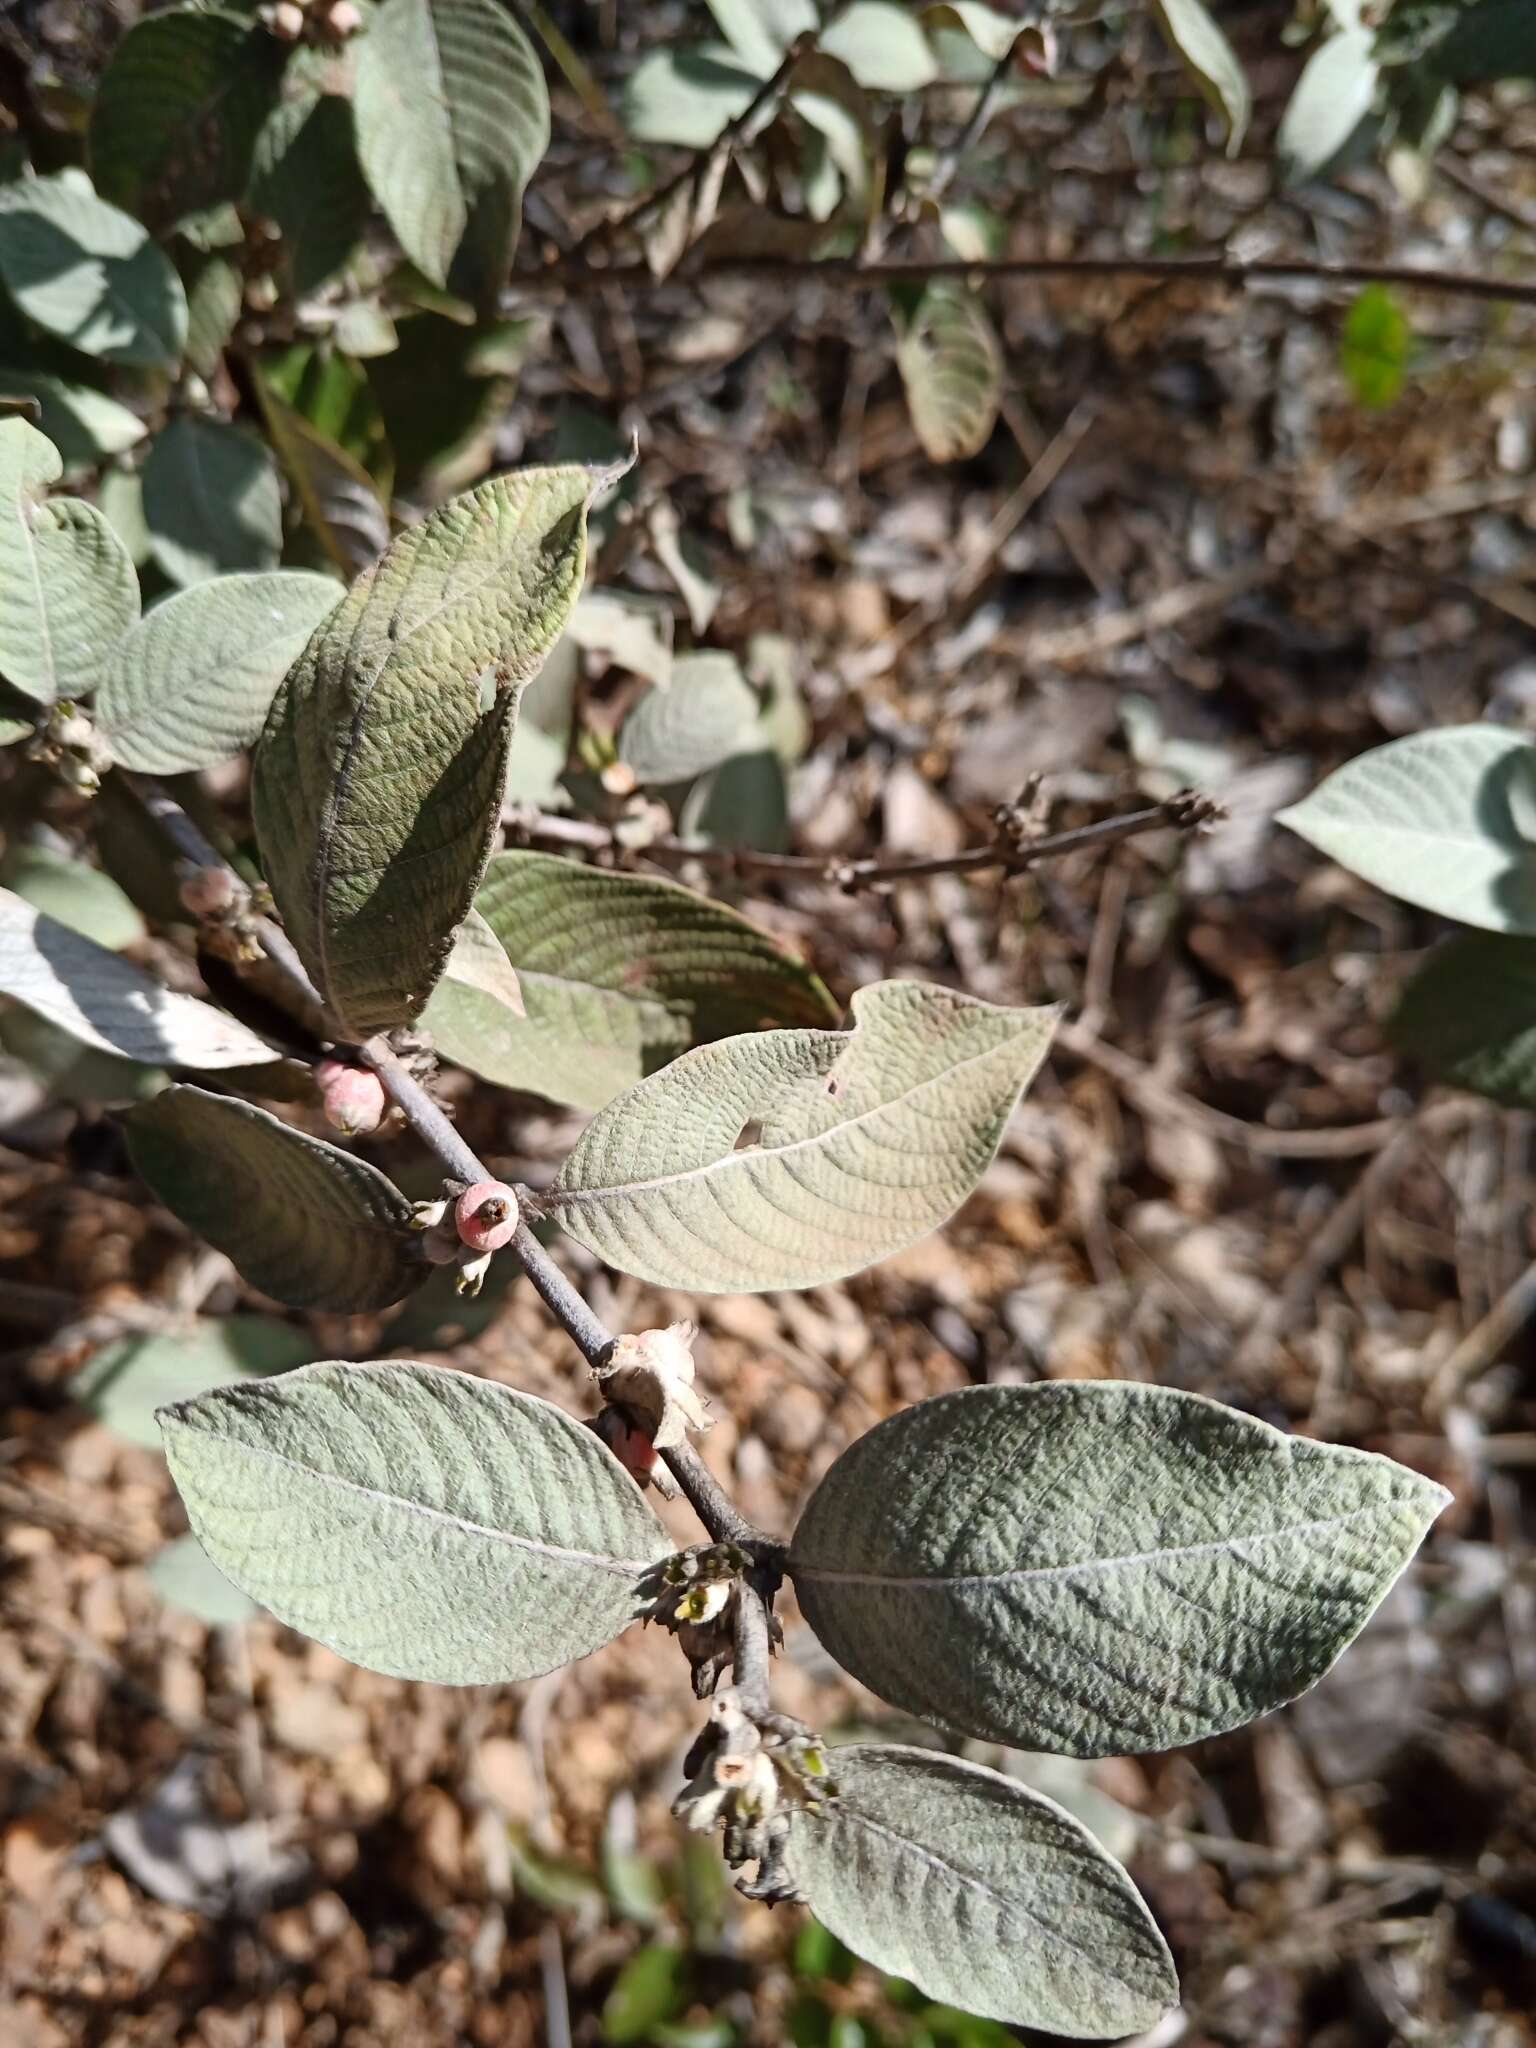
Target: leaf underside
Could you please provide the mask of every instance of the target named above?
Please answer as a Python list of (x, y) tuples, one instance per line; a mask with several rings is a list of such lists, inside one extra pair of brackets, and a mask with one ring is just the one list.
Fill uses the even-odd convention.
[(844, 1452), (815, 1493), (794, 1535), (789, 1565), (804, 1614), (831, 1655), (891, 1704), (979, 1737), (1082, 1758), (1169, 1748), (1235, 1728), (1313, 1685), (1367, 1622), (1448, 1497), (1440, 1487), (1384, 1457), (1294, 1438), (1200, 1396), (1137, 1384), (1061, 1383), (966, 1390), (922, 1403), (880, 1424)]
[(232, 1387), (161, 1411), (166, 1451), (195, 1533), (221, 1572), (283, 1620), (365, 1667), (400, 1677), (450, 1684), (499, 1683), (534, 1677), (610, 1642), (642, 1609), (642, 1579), (673, 1546), (634, 1483), (594, 1433), (545, 1401), (449, 1369), (393, 1361), (356, 1365), (322, 1362), (272, 1380)]

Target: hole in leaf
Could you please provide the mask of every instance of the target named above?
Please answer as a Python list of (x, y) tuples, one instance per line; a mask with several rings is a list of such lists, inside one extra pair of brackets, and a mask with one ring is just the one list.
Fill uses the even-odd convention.
[(749, 1119), (743, 1125), (734, 1143), (734, 1150), (741, 1151), (755, 1148), (760, 1145), (762, 1137), (762, 1125), (758, 1119)]

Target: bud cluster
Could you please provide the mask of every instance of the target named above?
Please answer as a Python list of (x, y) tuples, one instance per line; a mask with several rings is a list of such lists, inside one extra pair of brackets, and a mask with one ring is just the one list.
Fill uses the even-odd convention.
[(327, 44), (338, 44), (356, 33), (362, 25), (362, 12), (353, 0), (269, 0), (258, 11), (260, 20), (272, 35), (284, 42), (308, 41)]
[(513, 1241), (521, 1218), (516, 1192), (504, 1183), (488, 1181), (471, 1184), (447, 1181), (445, 1198), (415, 1205), (410, 1226), (421, 1233), (421, 1254), (433, 1264), (457, 1264), (456, 1287), (460, 1293), (472, 1297), (478, 1295), (495, 1252)]
[(749, 1718), (733, 1688), (715, 1697), (707, 1721), (684, 1763), (687, 1784), (673, 1804), (672, 1813), (696, 1833), (723, 1828), (725, 1861), (734, 1869), (756, 1862), (756, 1877), (737, 1886), (749, 1896), (788, 1901), (801, 1896), (785, 1861), (791, 1821), (795, 1811), (818, 1808), (838, 1796), (823, 1743), (809, 1728), (785, 1715)]
[[(646, 1618), (674, 1633), (691, 1666), (696, 1697), (706, 1698), (713, 1694), (734, 1656), (734, 1633), (740, 1582), (755, 1562), (748, 1551), (733, 1542), (697, 1545), (672, 1555), (661, 1568), (659, 1589)], [(770, 1617), (770, 1639), (776, 1646), (783, 1634), (775, 1618)]]
[(101, 778), (113, 761), (85, 709), (70, 701), (61, 701), (52, 706), (27, 747), (27, 758), (51, 768), (66, 786), (85, 796), (93, 796), (100, 788)]

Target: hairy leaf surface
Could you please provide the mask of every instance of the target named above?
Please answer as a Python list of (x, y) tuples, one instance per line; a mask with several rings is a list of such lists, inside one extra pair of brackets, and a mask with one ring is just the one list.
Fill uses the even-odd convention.
[(776, 1024), (833, 1024), (837, 1008), (818, 978), (774, 940), (736, 913), (673, 883), (584, 866), (541, 852), (509, 852), (492, 859), (475, 903), (516, 969), (526, 1014), (518, 1019), (490, 994), (447, 979), (438, 987), (424, 1019), (443, 1055), (494, 1082), (593, 1110), (690, 1045)]
[(359, 1037), (418, 1016), (444, 969), (455, 931), (471, 907), (498, 821), (517, 701), (563, 629), (581, 586), (586, 552), (585, 511), (603, 473), (571, 465), (522, 471), (488, 481), (400, 536), (319, 627), (277, 697), (256, 757), (252, 804), (269, 882), (304, 963), (337, 1013)]
[(214, 1070), (274, 1061), (279, 1054), (239, 1022), (192, 996), (166, 990), (139, 969), (39, 910), (9, 889), (0, 889), (0, 995), (12, 998), (84, 1044), (138, 1062)]
[(46, 487), (60, 478), (63, 464), (51, 443), (24, 420), (0, 420), (0, 673), (16, 689), (45, 704), (91, 692), (116, 645), (139, 614), (139, 587), (133, 563), (111, 526), (95, 508), (78, 499), (45, 500)]
[(93, 707), (100, 731), (117, 761), (130, 768), (160, 775), (200, 769), (233, 756), (256, 742), (278, 687), (321, 619), (342, 599), (342, 586), (330, 577), (289, 570), (265, 574), (233, 575), (196, 584), (157, 604), (119, 644)]
[(169, 257), (152, 241), (138, 221), (98, 197), (80, 172), (66, 172), (53, 177), (18, 179), (0, 186), (0, 278), (20, 309), (39, 326), (84, 353), (112, 363), (169, 369), (177, 364), (187, 335), (187, 308), (184, 290)]
[(737, 1037), (696, 1049), (630, 1089), (595, 1118), (568, 1157), (554, 1191), (555, 1214), (565, 1229), (612, 1265), (658, 1284), (718, 1292), (809, 1286), (859, 1270), (939, 1226), (970, 1193), (993, 1157), (1015, 1103), (1044, 1058), (1056, 1020), (1053, 1009), (1005, 1009), (923, 983), (886, 982), (862, 989), (852, 999), (852, 1032), (780, 1031)]
[(788, 1862), (817, 1918), (860, 1956), (937, 1998), (982, 2016), (1082, 2038), (1111, 2038), (1149, 2028), (1178, 1997), (1177, 1979), (1161, 1934), (1126, 1873), (1064, 1808), (996, 1772), (931, 1751), (881, 1745), (849, 1745), (829, 1752), (829, 1770), (840, 1796), (826, 1807), (794, 1814)]
[(979, 1737), (1081, 1757), (1170, 1748), (1233, 1728), (1297, 1696), (1321, 1676), (1366, 1623), (1449, 1497), (1442, 1488), (1384, 1457), (1295, 1438), (1197, 1395), (1138, 1384), (1060, 1382), (966, 1390), (922, 1403), (880, 1424), (845, 1450), (815, 1492), (794, 1535), (789, 1566), (805, 1616), (831, 1654), (891, 1704)]
[(1489, 931), (1536, 933), (1536, 748), (1525, 733), (1482, 723), (1416, 734), (1368, 752), (1335, 771), (1302, 802), (1279, 813), (1279, 820), (1337, 863), (1402, 900)]
[(390, 1306), (427, 1280), (431, 1269), (416, 1257), (409, 1201), (380, 1171), (351, 1153), (295, 1129), (257, 1106), (183, 1085), (166, 1091), (126, 1119), (129, 1150), (139, 1173), (171, 1212), (230, 1258), (250, 1285), (292, 1306), (358, 1314)]
[(167, 1456), (197, 1536), (222, 1572), (276, 1615), (359, 1664), (395, 1676), (449, 1684), (498, 1683), (532, 1678), (608, 1643), (642, 1610), (641, 1580), (674, 1546), (627, 1473), (594, 1433), (549, 1403), (483, 1379), (411, 1362), (322, 1363), (271, 1380), (231, 1388), (161, 1411)]

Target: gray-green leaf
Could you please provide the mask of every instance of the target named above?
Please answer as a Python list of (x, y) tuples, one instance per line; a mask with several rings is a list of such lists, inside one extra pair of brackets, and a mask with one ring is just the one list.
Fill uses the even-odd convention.
[(1339, 768), (1302, 802), (1277, 814), (1282, 822), (1331, 859), (1394, 896), (1434, 912), (1490, 931), (1536, 933), (1536, 750), (1528, 736), (1506, 728), (1484, 724), (1445, 728), (1411, 736), (1373, 750)]
[(455, 980), (441, 982), (423, 1019), (443, 1055), (494, 1082), (592, 1111), (689, 1046), (764, 1026), (835, 1023), (838, 1009), (817, 977), (781, 946), (738, 914), (671, 882), (585, 866), (537, 852), (508, 852), (491, 861), (475, 903), (516, 968), (526, 1013), (519, 1019), (491, 995)]
[(38, 910), (114, 953), (143, 939), (147, 930), (139, 911), (111, 875), (77, 858), (56, 853), (47, 847), (17, 840), (9, 846), (0, 862), (0, 882)]
[(1467, 933), (1438, 948), (1408, 986), (1390, 1026), (1392, 1038), (1423, 1062), (1432, 1075), (1515, 1108), (1536, 1108), (1536, 941), (1499, 934)]
[(878, 1425), (846, 1450), (816, 1490), (794, 1535), (789, 1566), (804, 1614), (832, 1656), (893, 1705), (979, 1737), (1081, 1757), (1165, 1749), (1235, 1728), (1307, 1690), (1361, 1630), (1450, 1496), (1439, 1486), (1384, 1457), (1293, 1437), (1202, 1397), (1141, 1384), (1062, 1383), (970, 1389), (925, 1402)]
[(161, 1412), (167, 1455), (195, 1532), (220, 1571), (283, 1620), (365, 1667), (402, 1677), (452, 1685), (530, 1679), (606, 1644), (643, 1610), (642, 1579), (673, 1547), (634, 1483), (595, 1434), (550, 1404), (483, 1379), (407, 1361), (352, 1365), (324, 1362), (274, 1380), (231, 1388)]
[(221, 421), (184, 414), (171, 421), (152, 442), (143, 470), (143, 506), (155, 561), (174, 582), (187, 586), (226, 573), (275, 569), (282, 550), (282, 511), (277, 469), (269, 450), (251, 434)]
[(823, 55), (842, 61), (859, 85), (871, 90), (902, 94), (919, 91), (938, 77), (938, 67), (923, 29), (908, 8), (891, 4), (891, 0), (852, 0), (852, 4), (835, 8), (817, 46)]
[(922, 446), (933, 460), (943, 462), (967, 458), (979, 452), (991, 435), (1001, 401), (1002, 375), (1001, 350), (987, 311), (976, 293), (939, 282), (928, 287), (900, 332), (897, 361), (913, 422)]
[(425, 1281), (431, 1269), (415, 1255), (410, 1202), (380, 1171), (351, 1153), (301, 1132), (252, 1104), (178, 1085), (130, 1115), (126, 1124), (129, 1150), (138, 1171), (176, 1217), (227, 1255), (250, 1285), (294, 1307), (361, 1314), (392, 1305)]
[(370, 185), (406, 253), (435, 284), (446, 285), (455, 254), (464, 246), (458, 281), (487, 311), (506, 276), (519, 229), (523, 188), (546, 149), (550, 130), (547, 91), (539, 59), (507, 9), (496, 0), (385, 0), (360, 48), (355, 103), (359, 154)]
[(146, 427), (136, 414), (95, 388), (41, 371), (25, 364), (0, 364), (0, 398), (36, 398), (40, 409), (40, 429), (59, 451), (65, 478), (99, 467), (108, 457), (125, 451), (144, 438)]
[(1379, 78), (1371, 29), (1351, 29), (1331, 36), (1309, 57), (1283, 114), (1275, 145), (1288, 182), (1301, 183), (1319, 174), (1338, 156), (1372, 108)]
[(256, 758), (252, 804), (269, 882), (303, 961), (334, 1010), (359, 1037), (410, 1020), (424, 1008), (473, 900), (497, 825), (518, 698), (565, 626), (585, 573), (587, 505), (603, 474), (572, 465), (512, 472), (452, 501), (396, 540), (316, 631), (273, 706)]
[(747, 110), (761, 82), (729, 47), (713, 45), (693, 45), (653, 51), (641, 60), (627, 80), (622, 101), (626, 125), (637, 139), (701, 149), (710, 147), (729, 123)]
[(592, 1121), (565, 1162), (552, 1199), (561, 1226), (612, 1265), (660, 1285), (723, 1292), (811, 1286), (859, 1270), (940, 1226), (972, 1191), (992, 1158), (1017, 1100), (1044, 1058), (1055, 1023), (1054, 1009), (1007, 1009), (921, 983), (885, 982), (861, 989), (852, 1000), (852, 1032), (780, 1031), (736, 1037), (696, 1049), (628, 1090)]
[(166, 1545), (150, 1559), (144, 1570), (163, 1603), (191, 1615), (211, 1627), (238, 1625), (253, 1618), (259, 1610), (255, 1602), (233, 1585), (214, 1565), (194, 1535), (187, 1534)]
[(166, 990), (134, 966), (38, 910), (8, 889), (0, 889), (0, 996), (9, 996), (87, 1046), (139, 1062), (214, 1070), (274, 1061), (279, 1055), (238, 1021), (189, 995)]
[(256, 135), (277, 94), (287, 56), (283, 44), (259, 24), (234, 14), (181, 6), (146, 16), (135, 24), (116, 49), (97, 90), (91, 113), (89, 144), (94, 177), (102, 195), (155, 227), (166, 227), (184, 216), (244, 197)]
[(140, 594), (132, 560), (109, 524), (96, 509), (76, 499), (45, 500), (46, 487), (61, 476), (62, 463), (51, 443), (23, 420), (0, 421), (0, 672), (15, 688), (44, 703), (90, 693), (116, 644), (137, 618)]
[(235, 755), (258, 739), (274, 694), (322, 618), (340, 601), (344, 589), (332, 577), (276, 570), (267, 574), (233, 575), (191, 585), (153, 608), (120, 643), (93, 706), (98, 729), (117, 761), (130, 768), (160, 775), (199, 769)]
[(81, 174), (68, 171), (53, 177), (21, 179), (0, 186), (0, 279), (21, 310), (38, 325), (88, 355), (127, 365), (170, 369), (179, 361), (188, 329), (184, 289), (171, 262), (135, 219), (99, 198)]
[(716, 652), (697, 652), (674, 659), (669, 686), (648, 691), (623, 725), (618, 753), (641, 783), (660, 784), (688, 782), (734, 755), (752, 735), (759, 715), (759, 702), (732, 655)]
[(1155, 0), (1156, 10), (1169, 40), (1195, 79), (1203, 96), (1226, 116), (1229, 155), (1237, 154), (1247, 130), (1252, 108), (1251, 92), (1246, 75), (1229, 41), (1202, 0)]
[(251, 190), (251, 206), (274, 221), (282, 232), (282, 247), (294, 291), (302, 298), (321, 287), (346, 263), (361, 240), (371, 209), (370, 193), (358, 160), (352, 101), (334, 94), (317, 94), (310, 98), (284, 102), (266, 123), (257, 144)]
[(200, 1322), (187, 1334), (125, 1336), (104, 1346), (70, 1380), (67, 1391), (110, 1429), (131, 1442), (158, 1450), (162, 1439), (155, 1417), (157, 1408), (239, 1380), (249, 1380), (292, 1369), (315, 1358), (316, 1348), (304, 1332), (273, 1318), (247, 1315)]
[(882, 1970), (913, 1981), (928, 1995), (985, 2017), (1087, 2039), (1118, 2037), (1150, 2027), (1179, 1996), (1173, 1964), (1156, 1924), (1125, 1872), (1062, 1807), (991, 1770), (934, 1752), (896, 1746), (850, 1745), (828, 1753), (837, 1800), (794, 1814), (788, 1862), (814, 1913), (841, 1941)]

